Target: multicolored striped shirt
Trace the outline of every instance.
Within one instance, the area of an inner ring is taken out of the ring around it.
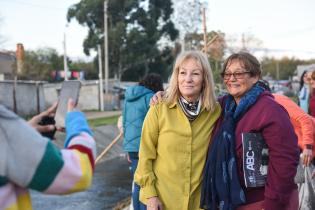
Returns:
[[[71,112],[67,114],[66,121],[67,136],[65,149],[59,149],[47,138],[43,137],[31,127],[23,120],[0,105],[0,210],[32,210],[31,200],[28,189],[32,189],[49,194],[68,194],[74,192],[85,190],[91,185],[96,151],[95,142],[82,112]]]

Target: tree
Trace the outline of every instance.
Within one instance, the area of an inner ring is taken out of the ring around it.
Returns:
[[[20,73],[19,77],[20,79],[39,80],[49,80],[51,77],[51,72],[54,70],[58,70],[63,69],[63,56],[59,55],[56,49],[50,48],[41,48],[35,51],[25,51],[24,63],[23,72]]]
[[[223,61],[224,51],[226,46],[225,42],[224,33],[220,32],[212,31],[207,33],[207,39],[209,44],[207,46],[207,51],[206,53],[208,56],[212,71],[213,71],[215,81],[217,82],[221,82],[220,77],[221,68],[221,64]],[[205,36],[201,33],[187,33],[185,36],[185,46],[186,50],[203,50],[204,48],[204,40],[203,36]]]
[[[186,34],[193,34],[200,33],[201,31],[202,21],[202,17],[201,12],[203,8],[206,8],[206,1],[202,0],[176,0],[178,1],[174,1],[174,6],[175,10],[174,17],[174,21],[179,30],[181,34],[181,39],[185,38]]]
[[[207,9],[207,1],[203,0],[177,0],[174,4],[175,8],[174,21],[179,29],[181,34],[182,43],[185,50],[203,50],[205,44],[204,41],[204,35],[202,29],[202,8]],[[219,31],[211,31],[206,34],[208,43],[212,40],[211,44],[207,48],[207,53],[209,60],[214,76],[215,82],[221,82],[220,76],[221,66],[226,46],[225,39],[225,34]]]
[[[41,48],[34,51],[25,51],[23,72],[18,75],[19,79],[38,80],[42,80],[55,81],[52,76],[52,72],[59,71],[64,69],[63,55],[59,55],[55,48]],[[98,70],[94,67],[98,64],[94,61],[86,61],[80,60],[74,61],[67,59],[70,71],[85,71],[85,79],[98,79]]]
[[[264,57],[261,62],[263,75],[267,75],[273,78],[273,79],[277,79],[278,75],[280,80],[286,80],[293,77],[296,73],[295,71],[298,65],[302,65],[314,63],[314,60],[307,61],[303,60],[300,60],[293,57],[292,58],[286,57],[279,59],[274,58]],[[278,67],[278,71],[277,73],[277,69]]]
[[[117,75],[120,79],[137,80],[142,76],[152,71],[160,73],[164,75],[165,68],[162,67],[166,64],[170,64],[168,59],[159,59],[166,53],[170,53],[165,57],[172,56],[169,49],[171,43],[175,40],[178,35],[178,31],[176,30],[172,21],[170,18],[173,11],[171,0],[108,0],[108,31],[109,53],[109,62],[110,76]],[[85,39],[83,45],[85,54],[89,54],[92,49],[96,50],[97,44],[103,45],[104,35],[103,0],[82,0],[78,3],[73,5],[69,8],[67,17],[69,22],[74,18],[81,24],[89,28],[88,36]],[[163,40],[166,40],[166,45],[161,44]]]

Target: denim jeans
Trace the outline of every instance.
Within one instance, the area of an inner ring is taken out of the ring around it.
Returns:
[[[133,183],[132,199],[133,205],[134,210],[146,210],[146,205],[145,205],[141,202],[140,202],[139,198],[140,186],[135,183]],[[138,163],[138,154],[133,152],[134,153],[129,153],[129,155],[131,162],[131,168],[133,176],[136,170]]]

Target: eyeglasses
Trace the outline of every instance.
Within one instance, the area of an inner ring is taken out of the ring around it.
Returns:
[[[246,73],[247,74],[252,72],[248,71],[244,71],[242,72],[226,73],[222,72],[224,73],[221,73],[222,78],[225,80],[229,80],[233,74],[233,76],[236,80],[237,79],[243,79]]]

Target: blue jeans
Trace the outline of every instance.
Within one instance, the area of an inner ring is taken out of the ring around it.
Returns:
[[[135,183],[134,184],[132,194],[132,198],[133,206],[134,210],[146,210],[146,205],[144,205],[141,201],[140,203],[139,196],[140,186]],[[129,155],[131,162],[131,168],[133,176],[136,170],[138,163],[138,153],[130,152]]]

